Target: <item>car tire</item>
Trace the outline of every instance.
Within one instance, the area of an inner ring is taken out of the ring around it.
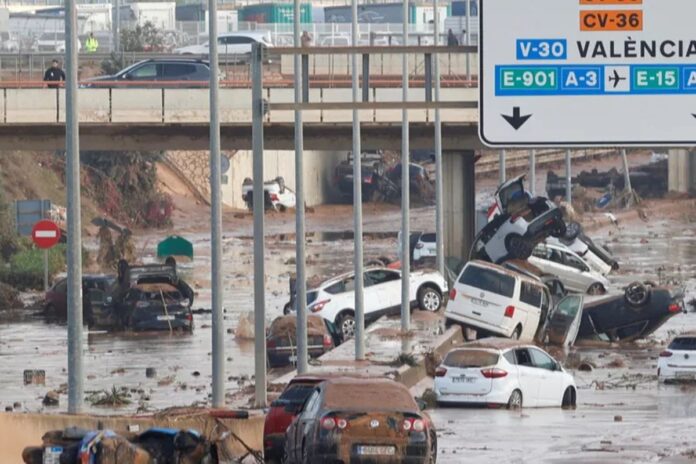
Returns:
[[[515,389],[511,394],[507,404],[507,409],[512,410],[517,410],[522,409],[523,405],[523,399],[521,391],[519,389]]]
[[[565,233],[562,238],[569,241],[574,241],[579,235],[582,229],[581,225],[577,222],[572,222],[567,224]]]
[[[505,242],[506,249],[511,256],[516,259],[525,260],[529,258],[532,254],[534,246],[527,240],[518,234],[511,234],[506,237]]]
[[[387,265],[381,260],[383,259],[373,259],[369,261],[366,264],[367,267],[384,267]]]
[[[562,405],[561,405],[563,409],[576,409],[576,393],[573,387],[569,387],[565,390],[562,401]]]
[[[286,303],[283,309],[283,314],[286,315],[290,314],[290,313],[292,310],[292,306],[290,303]]]
[[[640,282],[633,282],[627,286],[625,291],[624,298],[627,303],[632,306],[641,306],[645,304],[649,301],[651,291],[649,287],[644,284]]]
[[[418,290],[417,297],[419,308],[423,311],[433,312],[437,312],[442,306],[442,295],[437,289],[432,286],[427,285],[422,287]]]
[[[559,220],[555,227],[551,233],[551,237],[552,236],[556,238],[561,238],[565,236],[567,232],[567,227],[566,223],[562,220]]]
[[[342,313],[337,320],[337,324],[341,334],[342,338],[344,341],[354,337],[355,335],[355,320],[354,316],[352,312],[347,311]]]
[[[599,282],[595,282],[588,288],[587,293],[589,295],[602,295],[606,293],[606,289],[603,284]]]

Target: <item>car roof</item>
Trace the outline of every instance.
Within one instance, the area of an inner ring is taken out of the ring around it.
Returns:
[[[406,410],[414,412],[420,412],[416,403],[406,386],[393,380],[385,378],[358,378],[346,376],[328,379],[324,382],[322,388],[326,392],[324,402],[325,407],[333,409],[362,409],[360,408],[387,410]],[[371,392],[369,398],[362,396],[366,390]]]
[[[316,287],[309,291],[315,291],[334,284],[354,275],[354,271],[353,271],[335,276],[322,282]],[[382,270],[396,272],[401,272],[398,270],[392,269],[385,267],[368,267],[363,269],[363,273],[376,270]]]
[[[149,59],[143,60],[135,64],[152,62],[157,63],[190,63],[194,64],[198,63],[208,65],[209,67],[209,62],[204,60],[193,58],[151,58]]]
[[[462,272],[470,265],[475,265],[489,269],[515,278],[519,278],[528,282],[533,283],[539,285],[544,285],[539,279],[534,279],[526,275],[512,270],[499,265],[494,264],[489,262],[478,260],[472,260],[467,263],[462,271]]]
[[[531,348],[536,346],[507,338],[495,337],[490,337],[475,341],[466,343],[452,351],[467,349],[474,349],[479,348],[504,351],[504,350],[520,348]]]
[[[218,34],[218,37],[243,36],[254,37],[266,37],[270,34],[269,31],[239,31],[237,32],[230,32]]]

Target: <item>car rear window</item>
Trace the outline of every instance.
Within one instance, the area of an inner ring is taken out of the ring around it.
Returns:
[[[412,396],[404,386],[390,382],[384,382],[357,380],[356,381],[331,383],[326,386],[324,403],[326,408],[334,409],[368,411],[381,411],[388,410],[411,411],[415,412],[419,410]]]
[[[288,387],[281,395],[276,402],[286,405],[299,405],[303,404],[316,387],[316,384],[293,384]]]
[[[433,233],[427,233],[422,235],[420,240],[423,242],[428,242],[435,243],[436,241],[436,235]]]
[[[696,350],[696,337],[680,337],[674,339],[670,344],[668,348],[674,350],[678,350],[691,351]]]
[[[527,282],[522,281],[521,287],[520,300],[525,303],[536,307],[540,307],[541,303],[541,299],[542,291],[539,287]]]
[[[459,283],[477,288],[486,291],[495,293],[507,297],[512,297],[514,293],[515,279],[511,276],[478,266],[468,266],[464,271],[459,279]]]
[[[496,365],[499,359],[499,354],[490,351],[469,349],[467,350],[458,350],[448,353],[443,362],[446,366],[457,368],[472,368]]]

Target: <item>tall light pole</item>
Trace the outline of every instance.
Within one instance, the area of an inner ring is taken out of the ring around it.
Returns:
[[[402,230],[401,257],[402,286],[401,303],[401,328],[404,333],[410,330],[410,249],[409,245],[410,239],[410,175],[409,168],[410,155],[409,140],[409,115],[408,110],[405,106],[402,110],[402,121],[401,186]],[[402,99],[404,104],[408,102],[409,84],[408,54],[404,52],[402,60]],[[409,0],[403,0],[403,45],[408,46],[408,36]]]

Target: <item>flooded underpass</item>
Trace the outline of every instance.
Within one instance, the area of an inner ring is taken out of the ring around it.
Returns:
[[[696,314],[688,302],[696,298],[696,235],[691,221],[664,221],[621,225],[590,234],[600,242],[605,242],[621,263],[621,270],[612,280],[619,286],[638,280],[660,283],[677,283],[685,288],[688,314],[680,314],[672,318],[646,340],[627,345],[580,343],[558,359],[574,358],[574,369],[580,359],[592,367],[591,372],[568,368],[574,376],[578,389],[578,405],[576,410],[526,408],[521,411],[443,408],[432,410],[431,415],[439,430],[439,463],[480,462],[512,463],[531,462],[559,463],[572,461],[585,463],[654,462],[693,462],[696,457],[696,443],[693,439],[693,429],[696,425],[696,387],[689,385],[664,385],[657,382],[657,359],[669,338],[676,334],[696,329]]]

